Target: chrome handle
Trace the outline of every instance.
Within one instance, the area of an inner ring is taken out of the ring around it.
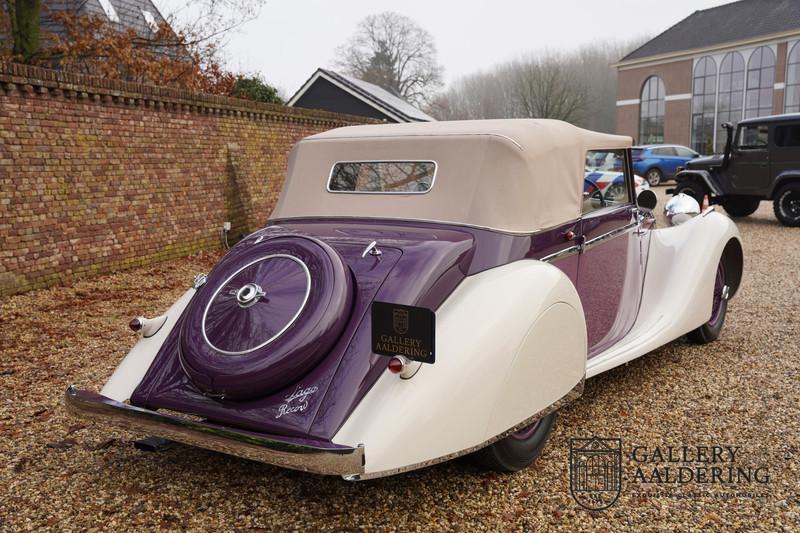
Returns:
[[[365,258],[368,254],[375,257],[379,256],[383,253],[377,248],[377,241],[373,241],[363,250],[361,257]]]

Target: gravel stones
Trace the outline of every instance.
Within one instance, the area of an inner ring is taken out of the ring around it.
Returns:
[[[791,531],[800,528],[800,363],[800,285],[796,267],[800,262],[800,231],[778,225],[766,201],[754,215],[737,221],[743,238],[746,264],[742,289],[731,302],[721,339],[703,347],[678,340],[639,359],[588,381],[583,397],[561,411],[550,440],[538,462],[513,476],[484,472],[461,460],[390,478],[352,484],[337,478],[302,474],[181,445],[156,453],[141,453],[130,442],[143,436],[69,418],[60,403],[67,384],[98,390],[136,339],[126,326],[131,316],[159,314],[189,286],[195,273],[206,272],[218,257],[208,254],[10,297],[0,304],[0,530],[75,531],[139,530],[244,531],[305,530],[571,530],[622,531],[660,530]],[[739,445],[737,461],[769,465],[770,481],[757,489],[759,496],[722,497],[729,487],[687,485],[667,488],[633,482],[632,445],[655,446]],[[578,506],[570,494],[568,471],[570,437],[622,437],[624,477],[620,499],[605,511],[589,512]],[[661,210],[665,202],[664,187],[656,187]]]

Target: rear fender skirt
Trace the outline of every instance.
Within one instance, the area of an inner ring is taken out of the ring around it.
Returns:
[[[405,380],[389,372],[384,372],[332,440],[338,443],[362,443],[371,450],[366,459],[365,476],[374,477],[420,467],[478,449],[566,398],[571,399],[580,393],[586,365],[586,328],[580,301],[572,282],[555,266],[534,260],[522,260],[467,277],[436,312],[436,364],[422,366],[414,378]]]

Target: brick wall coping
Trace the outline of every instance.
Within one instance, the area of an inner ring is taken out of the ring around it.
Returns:
[[[92,96],[112,98],[114,102],[132,105],[152,105],[196,112],[246,116],[253,118],[305,123],[333,127],[352,124],[375,123],[381,122],[363,117],[318,110],[296,108],[229,97],[193,92],[188,90],[110,79],[78,73],[50,69],[29,65],[0,61],[0,84],[5,91],[28,87],[43,94],[55,91],[86,98]]]

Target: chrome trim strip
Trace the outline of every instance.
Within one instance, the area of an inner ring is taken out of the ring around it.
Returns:
[[[703,217],[707,216],[710,213],[715,211],[716,209],[714,205],[711,205],[704,209],[700,216]]]
[[[199,273],[194,277],[193,281],[192,286],[194,289],[198,289],[202,286],[207,282],[207,275],[203,273]]]
[[[581,248],[579,245],[574,245],[570,247],[548,255],[541,258],[538,260],[545,262],[550,262],[567,257],[580,252]]]
[[[358,475],[364,472],[364,447],[321,448],[277,440],[253,433],[165,414],[121,403],[101,395],[70,386],[66,391],[64,399],[67,412],[79,417],[111,424],[122,429],[145,433],[178,442],[269,464],[312,473],[347,476]]]
[[[241,355],[253,352],[265,346],[275,340],[295,322],[304,309],[308,300],[310,293],[312,281],[309,269],[305,263],[297,257],[287,254],[271,254],[250,262],[239,269],[230,276],[222,283],[219,286],[211,297],[203,313],[201,324],[201,330],[204,340],[211,348],[220,353],[228,355]],[[273,258],[280,258],[289,259],[300,265],[303,270],[306,277],[306,288],[303,300],[299,308],[292,318],[274,335],[264,342],[250,349],[236,352],[223,350],[213,345],[207,336],[205,328],[208,310],[217,297],[220,291],[235,277],[242,271],[255,264]]]
[[[390,195],[419,195],[428,194],[434,187],[438,171],[438,162],[431,160],[406,160],[396,159],[394,160],[355,160],[337,161],[332,164],[328,179],[326,185],[327,192],[338,194],[367,194]],[[430,185],[428,189],[424,191],[360,191],[356,190],[350,191],[332,190],[330,186],[333,177],[333,173],[336,165],[351,163],[432,163],[434,166],[434,170]]]
[[[429,466],[443,462],[477,451],[522,429],[529,426],[541,418],[563,407],[581,396],[584,388],[585,374],[576,385],[561,398],[546,408],[500,434],[478,445],[434,459],[398,468],[378,472],[348,475],[342,477],[348,481],[359,481],[383,477],[397,474]]]
[[[603,242],[620,234],[630,230],[639,226],[638,222],[633,222],[623,226],[615,229],[611,231],[586,241],[582,246],[583,251]]]

